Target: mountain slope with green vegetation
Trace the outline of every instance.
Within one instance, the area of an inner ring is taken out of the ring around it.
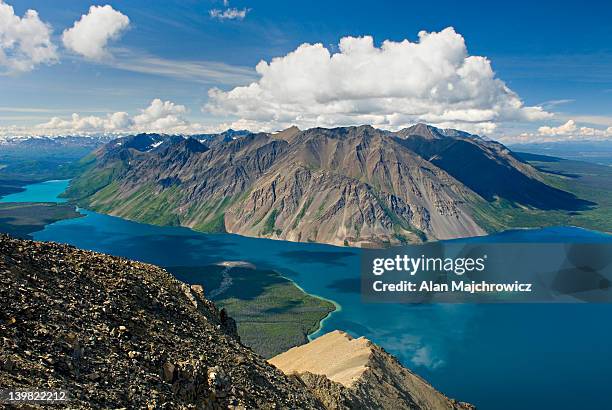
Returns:
[[[317,128],[303,131],[293,128],[274,134],[251,134],[235,139],[219,141],[212,145],[193,138],[175,138],[159,141],[143,135],[118,139],[97,150],[83,173],[73,180],[65,195],[80,206],[137,221],[162,225],[180,225],[207,232],[227,232],[257,237],[352,246],[375,247],[481,235],[510,228],[552,225],[571,219],[581,226],[597,216],[603,217],[610,205],[592,193],[586,193],[574,185],[518,157],[501,144],[456,130],[443,130],[421,124],[393,133],[366,126],[329,129]],[[588,215],[584,218],[568,218],[578,215]]]

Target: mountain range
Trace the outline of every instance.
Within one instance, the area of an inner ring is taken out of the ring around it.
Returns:
[[[147,223],[183,226],[206,232],[227,232],[257,237],[364,247],[447,239],[479,235],[509,227],[503,212],[508,207],[530,209],[576,211],[593,205],[548,184],[544,175],[501,144],[459,130],[445,130],[422,124],[392,132],[365,126],[300,130],[294,127],[275,133],[228,132],[214,135],[189,137],[142,134],[119,138],[100,147],[81,162],[82,172],[74,179],[65,195],[83,207]]]

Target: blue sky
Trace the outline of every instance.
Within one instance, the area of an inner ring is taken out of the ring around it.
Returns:
[[[34,1],[4,0],[21,19],[28,9],[36,10],[40,20],[52,27],[51,41],[56,47],[55,60],[36,63],[32,69],[4,73],[0,78],[0,127],[25,132],[53,117],[67,119],[73,114],[102,117],[115,112],[126,112],[132,117],[137,115],[155,99],[182,107],[167,111],[185,124],[198,125],[192,129],[230,125],[251,125],[262,129],[280,127],[302,117],[294,113],[271,116],[268,111],[251,115],[244,107],[261,103],[241,92],[239,107],[228,93],[217,97],[211,109],[209,90],[216,87],[223,93],[259,80],[255,67],[259,61],[285,56],[304,43],[322,43],[331,54],[340,52],[338,44],[342,37],[373,36],[375,49],[385,40],[419,42],[418,31],[439,32],[450,26],[464,40],[469,56],[487,56],[496,76],[528,107],[539,107],[549,115],[504,114],[478,121],[470,117],[414,115],[414,120],[433,119],[427,122],[486,131],[496,137],[522,134],[527,138],[579,138],[580,128],[593,129],[597,138],[610,138],[605,131],[612,121],[612,2],[488,2],[336,1],[332,2],[230,1],[130,1],[97,2],[74,0]],[[93,59],[72,50],[62,42],[62,32],[72,27],[91,6],[107,4],[129,19],[129,24],[107,41],[105,58]],[[404,109],[401,121],[389,120],[395,113],[377,104],[357,104],[345,100],[346,90],[338,91],[332,88],[326,94],[338,92],[338,100],[361,113],[343,112],[341,116],[309,117],[303,125],[344,125],[370,118],[361,114],[370,107],[386,119],[372,119],[392,128],[412,119]],[[245,13],[244,18],[222,19],[211,16],[211,10],[233,10]],[[277,95],[269,90],[279,100],[269,110],[287,112],[293,97]],[[287,71],[270,77],[270,81],[299,81]],[[540,133],[539,127],[549,127],[549,132]],[[412,76],[409,69],[400,76]],[[308,64],[304,58],[295,64]],[[474,101],[460,108],[473,107]]]

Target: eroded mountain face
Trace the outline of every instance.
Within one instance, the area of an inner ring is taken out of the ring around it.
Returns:
[[[67,195],[83,206],[99,211],[148,223],[185,226],[204,231],[223,231],[251,236],[356,246],[371,246],[482,235],[492,228],[485,222],[499,217],[487,204],[500,198],[519,204],[547,209],[560,204],[569,207],[575,199],[572,195],[546,185],[534,168],[516,158],[502,145],[456,130],[442,130],[419,124],[413,127],[394,133],[366,126],[329,129],[317,128],[301,131],[294,127],[275,134],[265,133],[203,139],[173,137],[142,145],[142,135],[111,143],[95,152],[88,169],[73,181]]]
[[[399,131],[397,135],[403,145],[450,174],[487,201],[493,201],[497,198],[502,198],[513,203],[545,210],[555,209],[576,210],[582,209],[590,203],[578,199],[571,194],[545,184],[540,174],[532,167],[514,156],[510,150],[498,142],[484,140],[458,130],[442,130],[422,124],[418,124],[412,127]]]
[[[416,242],[428,238],[449,238],[455,235],[466,236],[485,233],[469,215],[467,204],[473,194],[447,173],[406,149],[383,132],[370,127],[357,127],[333,130],[313,129],[301,133],[288,142],[280,159],[253,184],[246,198],[227,210],[225,220],[228,231],[253,236],[260,236],[260,231],[293,241],[309,241],[356,245],[368,243],[409,241]]]

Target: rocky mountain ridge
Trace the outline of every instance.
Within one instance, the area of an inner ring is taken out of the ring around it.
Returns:
[[[548,208],[578,209],[580,202],[572,195],[546,184],[539,172],[516,157],[501,144],[456,130],[442,130],[422,124],[393,133],[367,126],[327,129],[317,128],[301,131],[294,127],[278,133],[247,134],[229,141],[217,139],[209,142],[191,138],[178,141],[167,140],[154,149],[140,149],[134,145],[134,139],[110,143],[96,151],[87,170],[73,181],[66,195],[80,205],[94,210],[148,223],[185,226],[202,231],[221,231],[256,237],[357,246],[379,246],[481,235],[504,226],[503,216],[492,204],[502,201],[514,206]]]

